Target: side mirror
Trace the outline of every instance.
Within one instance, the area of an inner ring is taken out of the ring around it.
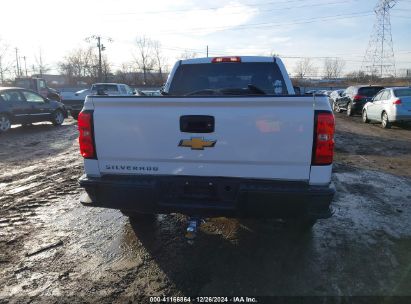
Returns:
[[[132,95],[137,95],[137,91],[135,90],[133,90],[132,93]]]
[[[48,98],[44,98],[44,102],[46,103],[50,103],[50,99]]]

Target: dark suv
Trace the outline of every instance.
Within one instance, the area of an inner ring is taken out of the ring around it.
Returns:
[[[349,86],[344,92],[341,97],[337,98],[333,103],[333,110],[336,112],[340,112],[343,110],[347,110],[347,116],[351,116],[356,113],[362,113],[362,110],[365,104],[373,98],[376,94],[381,90],[385,88],[381,86]]]

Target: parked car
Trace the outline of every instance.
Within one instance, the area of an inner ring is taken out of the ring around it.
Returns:
[[[343,94],[345,90],[343,89],[338,89],[340,90],[336,90],[332,91],[330,95],[329,96],[329,100],[331,105],[334,110],[335,110],[334,107],[334,103],[337,99],[338,98],[342,97],[342,93]]]
[[[127,85],[119,83],[97,83],[92,85],[90,89],[83,89],[75,93],[74,96],[69,99],[64,99],[63,102],[65,104],[71,115],[74,119],[78,119],[78,115],[82,108],[84,103],[85,98],[89,95],[102,95],[125,96],[138,95],[138,93]]]
[[[56,126],[61,125],[67,116],[67,112],[64,105],[62,103],[43,97],[35,92],[21,88],[11,87],[0,88],[0,133],[8,131],[12,124],[20,124],[25,125],[37,122],[48,121],[52,122]]]
[[[81,90],[80,90],[74,93],[74,96],[79,97],[77,98],[85,99],[85,97],[91,93],[91,90],[89,89],[83,89]]]
[[[381,90],[385,88],[381,86],[377,86],[363,85],[361,86],[351,86],[346,89],[342,95],[342,96],[336,99],[333,105],[333,109],[337,112],[341,112],[342,110],[346,110],[347,116],[351,116],[357,113],[362,113],[362,110],[365,104],[373,98],[376,94]]]
[[[329,96],[332,91],[326,90],[319,90],[314,93],[319,94],[321,94]]]
[[[142,90],[144,91],[139,91],[139,95],[144,96],[161,96],[161,91],[159,90]]]
[[[381,122],[382,128],[391,128],[392,123],[401,122],[407,122],[411,121],[411,87],[395,87],[393,88],[387,88],[381,91],[373,98],[372,102],[366,103],[362,112],[362,117],[364,124],[373,121]]]
[[[48,98],[52,100],[61,101],[62,99],[59,91],[56,90],[47,86],[46,80],[42,78],[34,77],[19,77],[21,78],[16,78],[14,84],[17,87],[19,87],[34,91],[46,98]]]

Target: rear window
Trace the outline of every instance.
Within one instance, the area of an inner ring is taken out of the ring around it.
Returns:
[[[256,91],[254,87],[253,90],[248,89],[249,85],[256,87],[268,95],[277,95],[288,94],[286,86],[280,70],[279,71],[278,65],[273,62],[248,62],[244,63],[222,63],[200,64],[183,64],[178,67],[172,80],[168,95],[187,95],[204,90],[213,90],[218,93],[221,90],[227,90],[231,89],[230,95],[249,95]],[[211,93],[204,92],[205,96]],[[204,94],[195,94],[199,96]]]
[[[358,94],[364,96],[368,97],[372,97],[376,95],[377,93],[383,89],[385,88],[383,87],[364,87],[359,89]]]
[[[19,79],[21,80],[16,80],[15,85],[18,87],[20,87],[28,89],[35,90],[35,88],[33,86],[33,82],[29,79]]]
[[[95,91],[100,91],[98,90],[117,92],[118,90],[117,85],[104,84],[101,84],[97,85],[93,85],[92,90]]]
[[[398,97],[411,97],[411,88],[407,88],[405,89],[395,89],[394,92],[395,96]]]

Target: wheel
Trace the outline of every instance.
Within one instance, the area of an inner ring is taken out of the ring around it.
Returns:
[[[336,113],[340,113],[341,111],[341,110],[337,102],[334,101],[333,104],[333,109]]]
[[[316,224],[317,220],[316,219],[308,218],[297,218],[293,219],[287,219],[285,223],[286,223],[286,227],[289,229],[301,232],[307,232],[311,231],[312,227]]]
[[[369,123],[369,119],[368,119],[366,110],[363,110],[362,115],[362,121],[365,123]]]
[[[70,112],[70,113],[73,118],[73,119],[78,120],[79,112],[73,111]]]
[[[391,123],[389,122],[388,115],[386,112],[383,112],[382,115],[381,120],[382,118],[381,127],[385,129],[391,128]]]
[[[126,210],[120,210],[122,214],[128,217],[129,217],[130,221],[143,222],[148,222],[146,223],[153,222],[154,222],[156,218],[154,214],[150,214],[142,213]]]
[[[9,118],[6,114],[0,114],[0,133],[1,133],[5,132],[9,130],[11,126],[11,122]]]
[[[60,110],[56,110],[53,115],[53,119],[52,121],[53,125],[57,126],[61,125],[64,121],[64,115],[62,111]]]
[[[349,104],[348,102],[346,115],[350,117],[351,116],[353,115],[352,103],[350,102]]]

